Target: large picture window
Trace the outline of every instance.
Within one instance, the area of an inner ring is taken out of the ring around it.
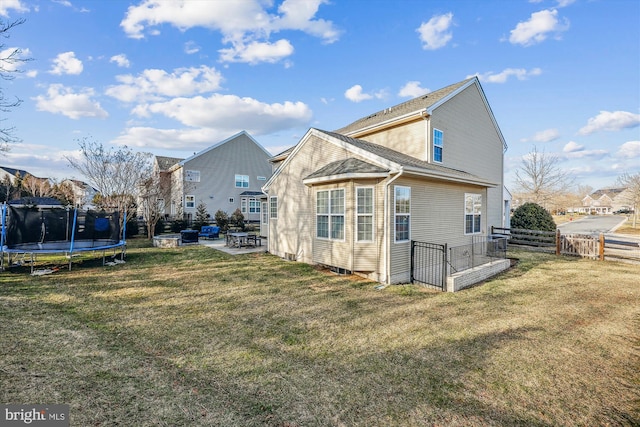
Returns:
[[[411,188],[409,187],[396,186],[395,189],[394,212],[395,216],[395,241],[397,242],[410,241],[410,223],[411,201]]]
[[[316,236],[319,238],[324,238],[336,240],[344,240],[344,223],[345,219],[344,215],[345,211],[344,192],[343,188],[336,190],[332,190],[318,191],[316,195]]]
[[[436,129],[434,129],[433,134],[433,161],[436,162],[442,163],[443,159],[443,131]]]
[[[481,232],[482,195],[481,194],[465,193],[465,234],[475,234]]]
[[[356,188],[356,205],[357,227],[356,235],[359,242],[373,241],[373,214],[374,210],[373,189],[369,187],[365,188]]]

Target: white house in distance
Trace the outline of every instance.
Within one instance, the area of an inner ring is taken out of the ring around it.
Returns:
[[[65,179],[60,183],[67,185],[71,188],[73,195],[73,202],[74,206],[84,209],[89,209],[94,208],[92,201],[98,191],[90,185],[82,181],[73,179]]]
[[[198,205],[203,202],[212,218],[219,209],[230,215],[237,209],[241,209],[246,221],[256,222],[260,221],[264,195],[261,188],[271,176],[272,170],[269,159],[272,155],[244,130],[234,135],[186,159],[180,159],[156,156],[154,168],[160,177],[163,195],[160,200],[164,210],[164,214],[173,217],[178,214],[181,208],[186,219],[194,219]]]
[[[488,236],[492,226],[502,227],[508,206],[503,197],[503,156],[507,146],[477,78],[473,77],[360,119],[334,132],[311,128],[294,148],[273,158],[276,170],[263,188],[269,198],[269,252],[285,258],[357,273],[386,284],[406,283],[410,281],[412,240],[453,246],[471,244],[475,236]]]

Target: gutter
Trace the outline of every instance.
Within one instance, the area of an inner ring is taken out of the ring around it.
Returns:
[[[385,184],[384,197],[384,249],[385,253],[384,258],[384,278],[386,284],[390,284],[390,265],[391,261],[390,246],[389,228],[390,218],[390,210],[389,191],[390,185],[404,173],[404,169],[401,167],[398,173]]]

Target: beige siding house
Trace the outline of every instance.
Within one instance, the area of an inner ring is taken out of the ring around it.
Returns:
[[[181,211],[186,219],[194,219],[198,205],[203,202],[212,218],[219,209],[230,215],[240,207],[246,220],[258,223],[262,218],[261,211],[265,196],[261,189],[271,175],[272,167],[269,161],[271,154],[246,132],[243,131],[186,159],[180,159],[157,156],[155,160],[155,168],[160,178],[160,185],[163,190],[162,200],[165,214],[172,218]]]
[[[411,240],[452,245],[470,244],[474,236],[488,235],[492,225],[502,226],[504,217],[503,182],[503,157],[506,145],[477,78],[472,78],[368,116],[334,132],[310,129],[294,148],[273,158],[278,167],[263,189],[269,195],[269,252],[288,259],[329,266],[337,270],[361,274],[383,283],[405,283],[411,280]]]

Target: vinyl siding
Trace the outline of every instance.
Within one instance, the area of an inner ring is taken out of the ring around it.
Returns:
[[[259,192],[266,181],[258,181],[257,177],[262,176],[268,179],[271,174],[271,166],[268,160],[270,155],[256,145],[253,140],[243,133],[239,136],[223,144],[190,159],[184,161],[183,171],[192,170],[200,172],[200,182],[184,182],[183,195],[196,195],[196,208],[184,209],[185,214],[195,215],[198,204],[202,202],[206,205],[207,211],[213,218],[217,210],[221,210],[230,215],[241,206],[241,198],[240,194],[246,191],[254,191]],[[235,188],[235,174],[249,175],[249,187],[241,188]],[[257,221],[261,219],[258,213],[251,214],[245,212],[245,220]],[[230,203],[228,198],[233,198],[234,202]]]
[[[487,193],[486,188],[478,186],[447,183],[440,181],[421,180],[408,178],[400,178],[393,183],[389,192],[389,201],[391,209],[389,213],[391,226],[389,231],[391,264],[390,278],[391,283],[409,283],[411,262],[410,255],[410,242],[395,243],[394,238],[394,186],[405,186],[411,188],[411,221],[410,226],[411,240],[440,244],[447,244],[451,247],[472,243],[472,235],[465,235],[464,210],[464,199],[465,193],[474,193],[481,194],[483,199],[481,224],[482,234],[487,234],[487,205],[486,201]]]
[[[426,147],[425,143],[426,135],[426,121],[422,119],[402,125],[397,127],[386,129],[380,132],[359,136],[358,138],[387,147],[406,154],[421,160],[427,160]]]

